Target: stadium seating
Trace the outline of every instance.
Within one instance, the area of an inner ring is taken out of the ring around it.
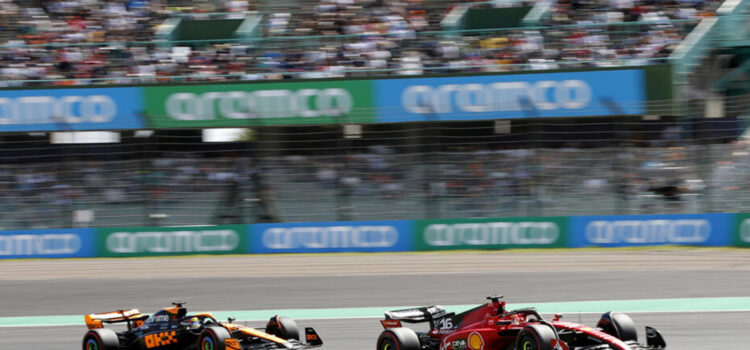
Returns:
[[[750,192],[743,187],[748,181],[746,145],[738,146],[712,134],[742,134],[741,126],[730,123],[707,127],[708,142],[685,131],[697,126],[681,120],[666,122],[642,122],[644,128],[678,131],[620,147],[594,132],[580,137],[598,140],[593,144],[545,144],[541,139],[569,126],[566,122],[546,121],[522,134],[523,139],[501,139],[489,125],[473,126],[462,136],[443,135],[427,153],[422,133],[434,127],[417,126],[407,135],[391,125],[378,132],[369,131],[361,144],[350,147],[336,127],[311,130],[315,148],[289,147],[271,140],[264,155],[252,154],[250,143],[238,143],[217,151],[191,137],[125,138],[114,146],[52,146],[26,135],[3,144],[0,168],[0,230],[78,226],[187,225],[216,224],[219,211],[240,210],[239,217],[256,219],[259,185],[252,175],[262,171],[283,219],[289,221],[407,219],[426,217],[472,217],[550,215],[648,213],[653,206],[670,213],[729,210],[750,203]],[[440,22],[451,9],[473,1],[304,0],[226,1],[98,1],[1,1],[0,87],[229,81],[536,70],[575,67],[633,66],[664,62],[702,18],[712,16],[721,1],[662,2],[644,1],[556,1],[536,26],[475,30],[444,30]],[[263,14],[261,37],[172,43],[157,34],[168,18],[233,18],[250,14]],[[75,222],[71,212],[94,210],[93,222]],[[673,200],[664,188],[682,187],[681,199]],[[746,102],[727,101],[728,109],[746,109]],[[292,130],[272,130],[283,141]],[[495,1],[467,6],[491,7],[504,2]],[[434,126],[449,135],[454,126]],[[623,127],[640,127],[640,121],[626,122]],[[492,135],[480,140],[473,133]],[[731,201],[722,197],[733,190]]]
[[[452,7],[473,1],[302,0],[268,1],[82,1],[31,1],[0,1],[4,24],[0,49],[0,86],[19,86],[155,83],[170,82],[313,78],[373,75],[418,75],[431,73],[553,69],[561,67],[638,65],[662,62],[691,30],[700,18],[711,16],[721,1],[658,3],[643,1],[624,1],[608,3],[577,1],[558,1],[542,20],[542,26],[497,30],[467,31],[441,31],[440,22]],[[200,42],[166,42],[156,34],[168,18],[187,15],[197,18],[209,18],[213,12],[225,17],[259,14],[263,16],[262,36]]]

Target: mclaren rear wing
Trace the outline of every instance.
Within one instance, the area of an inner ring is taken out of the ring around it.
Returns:
[[[88,329],[93,329],[102,328],[104,324],[122,323],[126,322],[129,330],[134,326],[139,327],[148,316],[147,314],[141,314],[138,309],[131,309],[129,310],[120,310],[103,313],[89,314],[84,316]]]

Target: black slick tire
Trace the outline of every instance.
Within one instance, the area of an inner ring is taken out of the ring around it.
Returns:
[[[283,339],[290,340],[288,339],[300,340],[300,336],[299,329],[295,321],[291,319],[286,317],[274,316],[268,322],[266,326],[266,332],[273,335]]]
[[[515,346],[515,350],[552,350],[552,340],[558,339],[557,333],[553,327],[546,324],[533,324],[525,327],[519,333],[516,338]]]
[[[105,328],[101,328],[95,329],[89,331],[84,335],[82,347],[83,350],[119,350],[119,337],[113,330]]]
[[[614,312],[608,312],[603,314],[596,326],[605,332],[623,341],[637,341],[637,332],[634,321],[626,314]]]
[[[420,350],[421,346],[419,338],[415,332],[412,329],[400,327],[401,328],[390,328],[382,332],[378,339],[376,347],[377,350]]]
[[[201,333],[198,338],[197,345],[197,350],[225,350],[225,340],[231,338],[229,332],[224,328],[218,325],[214,326],[213,325],[205,328]]]

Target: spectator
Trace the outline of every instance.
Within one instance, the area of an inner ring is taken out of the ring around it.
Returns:
[[[196,18],[205,18],[207,12],[229,12],[228,19],[257,9],[255,2],[231,0],[217,1],[132,0],[124,1],[77,0],[44,2],[0,0],[0,17],[4,30],[0,36],[5,41],[0,50],[0,76],[4,86],[39,85],[43,80],[58,85],[79,85],[97,83],[156,83],[176,80],[199,81],[249,80],[290,78],[324,78],[368,74],[419,75],[436,72],[488,72],[522,69],[554,69],[562,66],[607,66],[641,64],[666,57],[688,32],[691,24],[666,22],[673,19],[697,19],[712,15],[721,1],[682,1],[674,3],[656,3],[637,0],[614,0],[606,2],[557,1],[543,28],[531,30],[512,30],[448,37],[430,32],[440,29],[439,23],[450,8],[423,1],[325,0],[300,2],[300,8],[292,9],[279,4],[265,20],[265,35],[274,39],[259,43],[245,42],[210,43],[169,49],[145,43],[155,39],[156,29],[170,16],[189,13]],[[610,36],[604,27],[591,24],[648,21],[659,24],[637,26],[640,30]],[[289,35],[320,35],[314,39],[277,38]],[[570,24],[587,26],[583,27],[558,27]]]

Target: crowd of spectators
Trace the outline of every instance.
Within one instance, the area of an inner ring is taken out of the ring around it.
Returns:
[[[552,10],[552,14],[545,19],[545,25],[565,25],[595,23],[612,23],[646,21],[659,21],[696,19],[714,16],[722,1],[704,0],[677,0],[665,1],[649,0],[645,1],[639,0],[558,0]]]
[[[101,1],[97,0],[60,0],[56,1],[28,0],[0,0],[0,20],[2,44],[0,51],[0,76],[4,80],[28,82],[8,85],[25,85],[42,80],[41,84],[74,85],[97,83],[97,79],[113,83],[133,82],[117,78],[155,77],[158,70],[169,71],[175,65],[183,65],[188,62],[166,50],[159,49],[147,43],[154,41],[157,29],[167,18],[184,13],[247,12],[252,2],[233,0],[214,1],[156,0]],[[184,67],[183,72],[195,72],[200,70],[193,67]],[[202,55],[198,53],[192,58],[201,59]],[[181,72],[173,70],[169,74],[178,74]]]
[[[610,214],[623,209],[616,206],[616,202],[626,203],[631,213],[643,213],[653,209],[668,212],[680,212],[693,209],[690,203],[697,197],[661,190],[673,185],[677,190],[687,185],[698,185],[685,169],[692,165],[693,159],[661,161],[677,151],[673,149],[639,150],[640,154],[622,165],[623,173],[615,175],[609,151],[571,148],[499,150],[481,149],[444,153],[437,163],[425,164],[416,154],[381,153],[395,150],[381,146],[349,155],[346,161],[329,157],[290,157],[284,162],[275,161],[266,166],[267,180],[286,220],[308,217],[313,220],[333,219],[342,197],[353,203],[352,216],[359,219],[382,219],[420,216],[425,209],[424,198],[441,207],[444,215],[487,217],[502,215],[525,215],[524,209],[541,208],[554,215],[571,215],[581,211]],[[94,211],[97,226],[123,225],[134,222],[146,224],[150,213],[164,213],[175,219],[197,224],[210,224],[216,212],[224,206],[232,182],[239,180],[249,186],[248,173],[237,166],[238,158],[213,159],[182,158],[158,158],[134,162],[79,162],[6,167],[0,168],[0,189],[4,194],[1,201],[0,228],[41,228],[69,224],[76,210]],[[716,193],[746,191],[747,174],[737,167],[740,162],[719,161],[712,173]],[[252,198],[251,188],[246,188],[239,199]],[[715,204],[731,206],[727,201]],[[625,181],[619,189],[617,180]]]
[[[0,0],[0,40],[0,78],[5,86],[38,85],[82,85],[96,83],[155,83],[169,81],[211,81],[333,77],[368,74],[420,75],[431,72],[486,71],[557,68],[562,65],[619,65],[642,64],[667,56],[692,28],[696,20],[711,15],[721,2],[709,0],[674,1],[630,0],[595,1],[558,0],[541,27],[448,35],[434,33],[440,29],[440,21],[454,6],[464,6],[471,1],[383,0],[283,0],[275,1],[243,0],[203,1],[168,0],[48,0]],[[263,38],[176,46],[153,44],[157,30],[167,18],[188,13],[198,18],[217,11],[241,16],[251,13],[263,13]],[[612,27],[617,22],[648,21],[652,24]],[[674,19],[694,20],[688,23],[669,21]]]
[[[63,158],[57,162],[29,164],[7,164],[0,166],[0,228],[40,228],[71,224],[74,212],[78,210],[91,210],[96,213],[95,219],[104,225],[121,225],[131,222],[144,222],[144,210],[167,212],[179,218],[192,215],[197,220],[210,221],[215,209],[221,206],[228,186],[237,181],[243,181],[252,186],[247,180],[252,174],[253,170],[247,158],[226,157],[207,160],[202,157],[166,156],[141,160],[93,161],[77,161]]]
[[[587,147],[578,143],[556,148],[529,148],[525,145],[497,143],[444,146],[427,153],[418,148],[385,139],[372,145],[312,154],[279,148],[276,155],[250,160],[245,154],[247,145],[238,144],[236,150],[219,153],[202,151],[198,144],[184,146],[186,150],[143,154],[122,150],[99,159],[81,160],[74,154],[49,162],[11,163],[0,165],[0,228],[8,229],[53,227],[74,224],[72,213],[81,210],[92,211],[97,226],[147,225],[151,214],[166,214],[175,223],[210,224],[217,213],[228,207],[239,206],[252,209],[261,184],[252,178],[260,172],[270,197],[277,204],[283,220],[337,220],[337,210],[348,206],[352,220],[391,219],[421,217],[429,203],[440,208],[437,217],[477,217],[522,216],[542,209],[549,215],[649,213],[654,211],[676,213],[695,211],[699,203],[727,211],[750,203],[748,143],[683,146],[656,143],[631,147]]]

